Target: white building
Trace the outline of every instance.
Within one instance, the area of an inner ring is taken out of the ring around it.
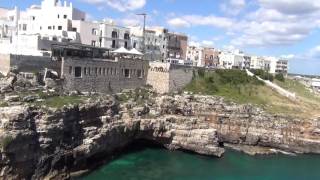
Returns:
[[[131,48],[130,29],[123,27],[117,26],[112,22],[105,21],[99,22],[90,22],[86,21],[86,14],[83,12],[73,7],[72,3],[62,2],[59,0],[43,0],[41,5],[33,5],[24,11],[21,11],[16,8],[12,10],[0,9],[0,53],[9,54],[18,54],[39,56],[50,53],[51,49],[51,44],[81,43],[83,44],[114,49],[121,47]]]
[[[265,67],[265,61],[263,57],[255,56],[251,56],[250,70],[251,69],[264,69]]]
[[[287,74],[288,74],[289,67],[288,66],[288,60],[282,59],[281,59],[277,61],[276,69],[276,73]]]
[[[224,68],[225,69],[232,69],[234,65],[234,55],[233,53],[224,51],[225,52],[221,52],[221,54],[219,56],[219,63],[220,67]]]
[[[66,39],[70,41],[79,41],[77,34],[77,30],[73,26],[73,21],[85,21],[85,13],[73,7],[72,3],[68,4],[65,0],[62,5],[61,1],[53,0],[42,0],[41,6],[33,5],[25,11],[20,12],[20,18],[18,22],[18,34],[24,34],[31,35],[38,34],[44,37],[49,37],[52,39]]]
[[[192,46],[188,46],[187,50],[187,54],[186,56],[188,61],[192,61],[193,66],[202,67],[204,67],[205,66],[203,60],[202,62],[203,56],[203,48],[201,47]]]
[[[118,26],[113,23],[104,22],[100,24],[101,39],[102,47],[112,49],[116,49],[122,47],[128,48],[130,49],[131,48],[130,29],[125,27]]]
[[[146,59],[148,59],[152,61],[164,61],[167,57],[167,51],[168,53],[167,46],[167,40],[166,36],[167,30],[163,28],[159,27],[149,28],[145,30],[145,40],[144,38],[145,43],[145,47],[144,48],[143,41],[143,29],[140,27],[131,27],[131,37],[133,37],[133,42],[132,46],[141,51],[144,51]]]
[[[15,30],[18,24],[18,20],[20,16],[20,12],[16,6],[14,9],[10,10],[11,9],[0,8],[0,39],[3,40],[10,40],[10,38],[15,32]]]

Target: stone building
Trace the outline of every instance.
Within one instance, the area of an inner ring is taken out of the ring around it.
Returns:
[[[63,89],[69,91],[91,92],[112,93],[119,92],[124,89],[133,89],[145,86],[146,84],[148,69],[148,61],[133,57],[123,57],[125,56],[116,57],[112,56],[108,50],[100,48],[67,46],[65,47],[60,47],[54,48],[54,55],[57,60],[61,61],[61,72],[60,77],[63,81]]]
[[[194,69],[193,68],[189,66],[185,66],[168,63],[156,62],[150,62],[149,66],[149,70],[147,78],[147,84],[152,86],[158,93],[167,93],[169,92],[182,90],[186,85],[192,81]]]

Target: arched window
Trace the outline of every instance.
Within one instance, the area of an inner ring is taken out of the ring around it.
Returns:
[[[131,39],[130,38],[129,33],[125,33],[124,35],[124,39],[127,40]]]
[[[118,38],[118,33],[116,31],[112,31],[112,38]]]

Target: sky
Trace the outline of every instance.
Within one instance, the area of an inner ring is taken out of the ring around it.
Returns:
[[[172,31],[183,33],[189,36],[189,44],[196,45],[212,46],[221,49],[240,49],[250,55],[269,56],[284,57],[289,59],[289,68],[291,73],[296,73],[314,75],[320,75],[320,0],[68,0],[77,8],[87,13],[87,19],[91,20],[114,19],[119,25],[130,26],[137,26],[142,25],[143,21],[136,13],[148,13],[147,26],[162,26],[167,28]],[[12,8],[16,5],[22,9],[26,8],[33,4],[40,4],[41,0],[0,0],[0,7]]]

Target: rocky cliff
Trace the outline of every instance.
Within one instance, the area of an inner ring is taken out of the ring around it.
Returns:
[[[61,109],[39,108],[24,106],[19,106],[0,108],[0,123],[1,157],[0,166],[2,179],[68,179],[77,172],[89,170],[111,158],[114,154],[119,152],[129,144],[139,139],[150,140],[158,143],[171,150],[186,150],[205,155],[211,155],[219,157],[224,153],[223,143],[238,145],[247,145],[247,147],[263,147],[274,148],[291,152],[312,153],[320,153],[320,119],[314,120],[300,120],[288,117],[281,117],[268,114],[261,110],[250,105],[238,105],[226,102],[221,98],[205,96],[177,95],[173,96],[162,96],[154,97],[145,104],[140,105],[135,101],[120,103],[113,97],[106,97],[81,105],[66,107]]]

